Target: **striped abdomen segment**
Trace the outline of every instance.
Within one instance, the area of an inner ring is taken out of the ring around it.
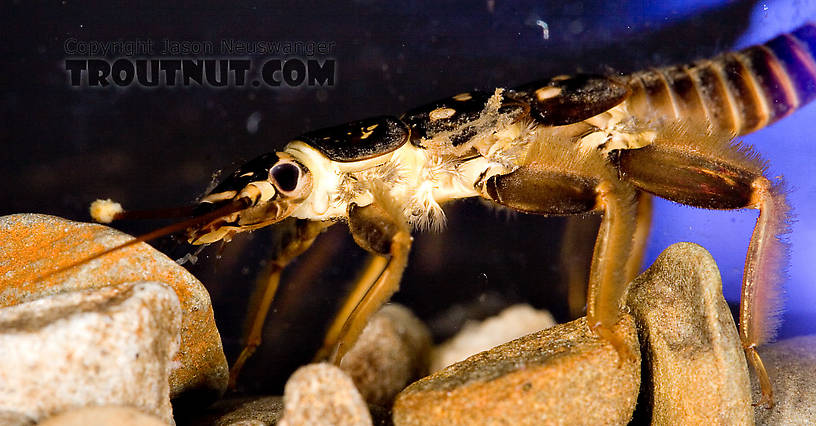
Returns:
[[[781,35],[766,43],[691,64],[666,67],[634,73],[626,77],[632,93],[626,105],[631,113],[643,119],[676,119],[701,123],[710,122],[714,128],[738,134],[746,134],[771,124],[816,98],[816,25],[809,23],[791,33]]]

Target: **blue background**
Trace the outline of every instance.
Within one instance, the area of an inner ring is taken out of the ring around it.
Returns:
[[[816,164],[816,105],[810,104],[791,116],[755,133],[739,139],[753,145],[769,163],[769,177],[783,176],[790,192],[788,199],[795,215],[788,238],[790,245],[790,266],[784,290],[786,303],[783,334],[814,333],[813,314],[816,304],[816,282],[814,276],[816,261]],[[693,241],[706,247],[717,261],[723,276],[724,290],[727,300],[738,303],[745,253],[757,215],[757,211],[712,212],[680,206],[664,200],[656,200],[652,235],[649,243],[647,264],[654,260],[663,248],[676,241]],[[740,48],[764,42],[778,34],[788,31],[809,20],[816,20],[816,1],[769,1],[757,3],[752,10],[748,27],[733,47]],[[691,14],[700,9],[714,7],[723,2],[644,2],[643,14],[654,17]]]

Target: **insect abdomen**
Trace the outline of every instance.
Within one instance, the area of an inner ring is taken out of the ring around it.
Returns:
[[[627,101],[627,109],[637,117],[661,120],[679,120],[711,123],[714,128],[738,134],[746,134],[766,126],[784,117],[816,97],[816,25],[809,23],[789,34],[781,35],[762,45],[757,45],[735,52],[726,53],[709,60],[698,61],[690,65],[678,65],[634,73],[627,77],[632,94]]]

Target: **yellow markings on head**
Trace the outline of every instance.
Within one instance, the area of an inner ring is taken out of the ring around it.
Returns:
[[[562,81],[567,80],[571,78],[571,76],[569,75],[561,74],[563,75],[559,75],[552,78],[551,81]]]
[[[441,107],[435,109],[429,113],[429,117],[431,121],[435,121],[449,118],[455,114],[456,110],[452,108]]]
[[[267,181],[257,181],[257,182],[248,183],[247,187],[252,187],[258,191],[258,200],[263,201],[267,201],[273,198],[278,194],[277,190],[274,185]],[[248,188],[242,191],[242,195],[246,194]],[[254,191],[248,195],[255,195]]]
[[[466,92],[467,93],[464,93],[458,94],[452,97],[453,100],[464,102],[464,101],[468,101],[472,99],[472,95],[471,94]]]
[[[362,133],[361,139],[367,139],[379,125],[380,124],[375,124],[365,128],[365,129]]]
[[[537,98],[540,102],[550,99],[557,96],[561,94],[562,89],[558,87],[545,86],[536,90],[535,94]]]

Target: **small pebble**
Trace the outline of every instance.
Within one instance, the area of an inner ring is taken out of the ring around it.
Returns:
[[[518,304],[506,308],[498,315],[479,322],[468,321],[457,335],[435,348],[432,354],[431,371],[437,371],[450,365],[465,359],[473,355],[531,333],[551,327],[556,324],[550,312],[537,310],[527,304]]]
[[[134,408],[129,407],[111,406],[99,406],[82,408],[65,412],[50,418],[38,424],[38,426],[110,426],[114,425],[119,426],[163,426],[167,424],[155,417],[144,413]]]
[[[357,425],[372,425],[372,419],[365,401],[355,387],[353,382],[341,369],[326,363],[308,365],[300,368],[290,377],[285,386],[284,393],[284,417],[278,424],[282,426],[291,426],[308,425],[312,426]]]
[[[427,371],[431,340],[430,333],[426,326],[407,308],[393,303],[385,306],[373,316],[355,344],[342,360],[340,368],[351,377],[362,396],[368,403],[386,407],[390,406],[395,396],[411,382],[425,375]]]
[[[772,381],[775,405],[771,410],[758,406],[754,408],[754,412],[757,425],[811,425],[816,424],[816,335],[791,338],[757,348]],[[752,374],[753,401],[759,401],[761,394],[758,381]]]
[[[589,330],[585,318],[552,327],[523,337],[478,354],[435,373],[412,384],[398,395],[393,408],[394,425],[480,424],[485,425],[594,424],[626,424],[634,411],[640,383],[640,353],[633,319],[626,314],[616,327],[636,359],[620,363],[617,350]]]
[[[666,249],[648,270],[634,280],[629,290],[628,304],[637,324],[644,355],[644,373],[650,377],[644,380],[651,404],[651,424],[753,424],[753,415],[747,366],[735,323],[723,295],[719,270],[710,254],[698,245],[690,243],[677,243]]]
[[[178,348],[181,313],[177,295],[165,284],[149,282],[114,286],[60,294],[0,309],[0,351],[3,355],[0,364],[0,410],[12,410],[39,419],[70,409],[93,405],[129,405],[155,415],[167,423],[173,422],[168,380],[173,364],[172,360]]]
[[[252,396],[250,397],[239,397],[220,400],[207,409],[200,417],[184,423],[199,426],[269,426],[277,424],[283,414],[283,400],[281,396]]]
[[[212,399],[225,392],[228,376],[228,369],[219,334],[216,328],[209,295],[203,285],[187,271],[163,254],[144,243],[133,245],[58,274],[41,279],[47,272],[51,272],[133,238],[103,225],[69,221],[58,217],[38,214],[16,214],[0,217],[0,260],[0,307],[10,306],[37,299],[43,296],[90,288],[97,288],[129,282],[158,281],[165,283],[175,290],[182,307],[182,325],[181,346],[175,361],[177,366],[170,377],[171,397],[176,398],[187,392]]]

